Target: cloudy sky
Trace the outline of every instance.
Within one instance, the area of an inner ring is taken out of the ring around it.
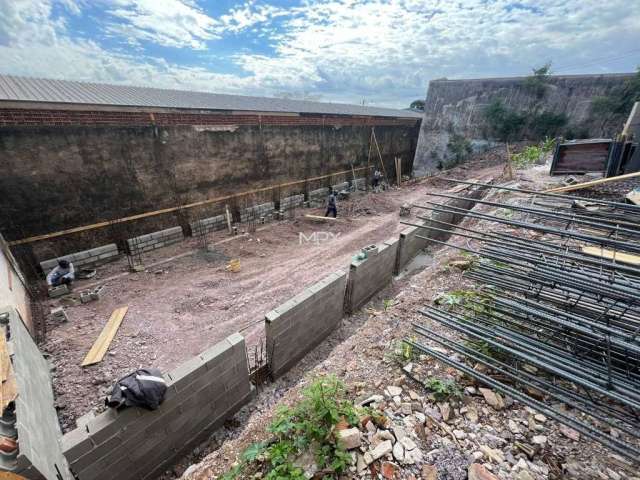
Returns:
[[[551,60],[555,73],[628,72],[640,65],[640,8],[632,7],[637,0],[397,0],[280,0],[276,1],[230,0],[0,0],[0,73],[252,95],[282,96],[405,108],[413,99],[424,98],[430,78],[466,78],[528,74],[531,68]]]

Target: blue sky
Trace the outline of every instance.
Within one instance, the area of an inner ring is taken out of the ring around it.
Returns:
[[[0,73],[252,95],[276,96],[395,107],[405,107],[416,98],[424,98],[429,80],[437,78],[470,78],[492,76],[526,75],[533,68],[551,60],[555,74],[625,72],[634,71],[640,63],[640,9],[625,0],[521,0],[322,0],[318,1],[152,0],[0,0]]]

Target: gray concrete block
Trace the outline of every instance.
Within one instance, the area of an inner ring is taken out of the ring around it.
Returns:
[[[274,310],[279,315],[268,314],[265,319],[266,339],[269,362],[273,376],[277,377],[285,372],[319,343],[340,323],[343,313],[343,301],[346,282],[346,273],[341,271],[330,275],[313,285]]]

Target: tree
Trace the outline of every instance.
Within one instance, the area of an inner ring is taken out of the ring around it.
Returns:
[[[551,61],[541,67],[532,69],[533,74],[527,77],[524,83],[525,87],[533,93],[539,100],[545,95],[547,88],[547,83],[551,68]]]
[[[423,100],[418,100],[420,99],[416,100],[415,100],[411,103],[409,108],[413,110],[415,110],[424,111],[425,107],[425,101]]]

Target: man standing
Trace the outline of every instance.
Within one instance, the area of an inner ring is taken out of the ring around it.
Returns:
[[[329,195],[327,201],[327,210],[325,214],[325,217],[329,216],[331,212],[334,218],[337,218],[336,196],[333,190],[332,190]]]
[[[381,173],[377,168],[374,172],[373,179],[373,191],[378,193],[380,184],[381,178]]]
[[[47,284],[50,286],[58,286],[64,284],[70,285],[75,278],[75,272],[74,267],[72,263],[64,259],[60,259],[57,266],[47,275]]]

